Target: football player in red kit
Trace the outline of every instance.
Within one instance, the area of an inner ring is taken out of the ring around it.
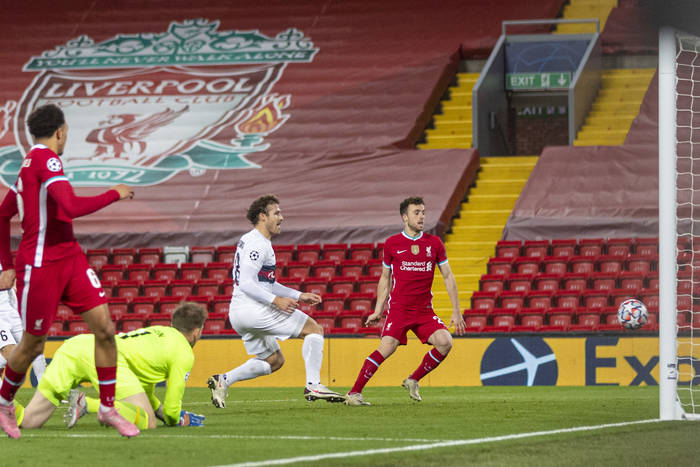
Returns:
[[[400,211],[404,224],[404,231],[390,237],[384,243],[383,270],[378,284],[375,311],[366,320],[367,326],[380,322],[386,302],[387,315],[378,349],[367,357],[353,387],[346,397],[345,405],[369,405],[363,398],[361,391],[385,359],[392,355],[399,345],[407,344],[407,332],[412,331],[422,342],[433,346],[416,370],[403,381],[403,387],[407,389],[411,398],[421,402],[418,381],[442,362],[452,348],[452,337],[448,329],[432,309],[432,286],[435,267],[440,269],[453,309],[450,326],[454,325],[456,334],[464,334],[465,324],[460,311],[456,281],[447,260],[444,245],[439,237],[424,233],[425,206],[422,197],[412,197],[404,200],[400,205]]]

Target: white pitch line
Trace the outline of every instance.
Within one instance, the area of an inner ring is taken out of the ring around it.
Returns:
[[[342,452],[287,458],[222,465],[215,467],[253,467],[290,464],[301,462],[313,462],[327,459],[351,457],[393,453],[397,452],[414,451],[446,447],[479,444],[541,436],[596,430],[633,425],[659,422],[660,418],[636,421],[577,427],[553,430],[541,431],[472,439],[444,441],[410,446]]]

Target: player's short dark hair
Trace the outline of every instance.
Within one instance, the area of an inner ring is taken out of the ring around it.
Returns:
[[[207,317],[207,311],[199,304],[192,302],[182,302],[173,313],[171,320],[171,326],[184,333],[189,333],[195,329],[202,328]]]
[[[255,200],[250,206],[247,212],[247,219],[255,226],[258,222],[259,214],[267,214],[267,207],[272,204],[279,204],[278,198],[273,195],[269,194],[260,197]]]
[[[47,138],[52,136],[58,128],[62,127],[65,123],[65,118],[61,109],[53,103],[38,107],[32,111],[27,119],[27,125],[32,136],[36,138]]]
[[[412,204],[415,205],[423,205],[425,204],[422,197],[416,196],[412,197],[409,197],[403,200],[400,204],[400,214],[402,215],[407,214],[408,208],[408,206]]]

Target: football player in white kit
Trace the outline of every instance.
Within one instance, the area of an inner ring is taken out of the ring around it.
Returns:
[[[23,332],[23,325],[17,307],[17,299],[14,289],[10,289],[0,291],[0,370],[5,368],[7,363],[7,359],[16,345],[21,339]],[[41,354],[33,360],[32,366],[37,382],[40,380],[46,367],[45,355]]]
[[[324,340],[322,327],[310,317],[298,309],[298,303],[320,304],[321,298],[318,294],[300,292],[278,283],[275,278],[276,260],[270,238],[280,233],[280,225],[283,220],[278,199],[270,194],[256,199],[248,209],[247,218],[255,227],[242,236],[238,244],[233,269],[234,289],[229,309],[229,320],[234,330],[242,337],[247,353],[255,356],[227,373],[212,375],[207,382],[212,394],[212,403],[219,408],[224,408],[228,387],[235,382],[250,379],[269,374],[282,367],[284,360],[278,341],[293,337],[303,339],[302,354],[305,363],[306,381],[304,396],[309,401],[321,399],[331,402],[344,402],[344,396],[325,387],[320,381],[320,370],[322,365]]]

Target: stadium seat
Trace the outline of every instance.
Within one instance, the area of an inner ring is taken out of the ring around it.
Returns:
[[[624,258],[628,256],[631,252],[634,241],[632,238],[609,238],[606,243],[607,243],[607,254]]]
[[[185,246],[164,246],[163,249],[163,262],[166,263],[178,264],[185,263],[189,261],[189,247]]]
[[[158,305],[158,309],[159,313],[166,315],[172,315],[172,314],[182,301],[182,297],[177,297],[168,296],[159,298]]]
[[[104,281],[118,281],[126,279],[125,274],[126,266],[122,264],[116,265],[106,264],[101,267],[101,279]]]
[[[330,334],[331,329],[335,327],[336,321],[335,314],[321,311],[318,311],[313,314],[312,318],[323,328],[324,334]]]
[[[233,280],[231,279],[227,279],[222,282],[221,288],[222,294],[223,295],[231,296],[233,292],[234,287]],[[295,288],[298,290],[298,287]]]
[[[577,315],[577,323],[569,326],[569,331],[596,331],[600,324],[600,314],[596,313],[590,313],[586,312]]]
[[[192,295],[194,287],[194,281],[181,279],[177,279],[170,282],[170,291],[169,295],[175,297],[186,297]]]
[[[331,330],[330,334],[335,335],[351,335],[355,333],[355,331],[359,328],[355,327],[338,327],[331,329]]]
[[[500,294],[500,308],[513,311],[518,312],[523,308],[524,304],[525,293],[523,292],[505,291]]]
[[[167,293],[168,281],[162,280],[157,280],[148,280],[143,282],[142,286],[143,292],[143,296],[148,297],[155,297],[157,298],[165,296]]]
[[[144,247],[146,248],[138,248],[138,262],[141,264],[148,264],[152,266],[162,262],[162,249],[160,248]]]
[[[616,311],[612,312],[606,312],[604,316],[604,323],[605,327],[601,330],[622,330],[622,327],[619,321],[618,316]]]
[[[218,262],[231,264],[234,262],[237,245],[224,245],[216,247],[216,256],[215,260]]]
[[[287,287],[297,290],[302,290],[305,281],[299,279],[286,277],[277,278],[277,282],[278,282]],[[230,295],[233,289],[231,287],[230,293],[226,292],[226,283],[232,283],[232,279],[227,279],[222,282],[222,295]],[[313,278],[309,278],[308,280],[313,280]]]
[[[321,248],[320,244],[305,244],[301,245],[297,245],[297,261],[301,261],[311,263],[313,263],[319,260],[321,256]]]
[[[71,335],[89,333],[90,331],[88,326],[86,322],[85,322],[80,318],[76,318],[76,319],[69,321],[67,330]]]
[[[113,297],[108,299],[108,309],[111,317],[113,321],[117,320],[128,313],[129,304],[129,300],[125,298],[117,297]]]
[[[284,266],[290,262],[294,260],[294,255],[295,249],[294,245],[274,245],[273,248],[275,256],[276,263],[278,267]]]
[[[479,283],[479,290],[486,292],[494,292],[498,294],[502,292],[505,288],[506,276],[497,274],[485,274],[481,276]]]
[[[147,320],[148,326],[170,326],[171,320],[169,316],[165,316],[156,313],[149,316]]]
[[[583,306],[588,310],[599,309],[603,309],[608,306],[609,298],[609,292],[606,290],[584,290],[582,298],[583,302]]]
[[[315,278],[317,277],[308,277],[303,283],[303,288],[304,292],[312,293],[320,295],[327,293],[328,289],[328,280],[323,277]]]
[[[216,254],[216,248],[213,246],[194,246],[190,248],[190,256],[189,261],[193,263],[205,263],[213,262]]]
[[[351,260],[357,260],[365,262],[373,258],[374,254],[374,245],[371,243],[353,243],[349,245],[349,256]]]
[[[526,303],[528,308],[539,309],[545,310],[553,306],[552,302],[554,292],[550,290],[548,291],[530,291],[527,295],[526,299]]]
[[[541,263],[543,267],[543,272],[549,274],[557,274],[561,275],[568,272],[568,268],[569,256],[547,256],[542,259]]]
[[[355,334],[362,335],[368,338],[374,338],[380,336],[382,330],[382,326],[362,326],[356,330]]]
[[[551,255],[555,257],[560,257],[562,256],[567,257],[576,256],[577,241],[573,239],[553,239],[551,242]]]
[[[330,282],[330,293],[343,294],[348,295],[354,291],[355,278],[351,277],[337,276],[332,278]]]
[[[373,311],[373,297],[371,294],[357,293],[352,293],[347,297],[348,309],[352,311],[361,311],[366,314],[371,314]]]
[[[514,257],[493,257],[488,260],[487,266],[487,274],[503,275],[507,275],[513,272],[513,265]]]
[[[680,311],[686,311],[691,309],[693,299],[691,295],[688,295],[684,294],[682,295],[678,295],[677,298],[677,309]]]
[[[638,298],[641,289],[631,288],[626,289],[616,289],[611,291],[611,306],[616,308],[625,300],[634,298]]]
[[[112,297],[114,293],[114,289],[116,285],[117,281],[101,281],[101,284],[102,288],[105,293],[105,297],[108,298]]]
[[[144,319],[130,318],[123,318],[120,322],[120,330],[125,333],[133,331],[144,327],[145,323]]]
[[[616,288],[617,281],[618,277],[617,273],[593,273],[590,278],[592,289],[597,290],[612,290]]]
[[[570,258],[569,262],[570,264],[571,273],[578,274],[589,274],[595,271],[595,265],[597,256],[575,256]]]
[[[127,275],[129,280],[135,280],[142,284],[145,281],[150,279],[151,271],[151,265],[147,264],[134,263],[127,266]]]
[[[641,294],[640,299],[645,305],[649,311],[658,311],[659,307],[659,294],[658,290],[656,291],[652,291],[646,292]]]
[[[363,273],[365,261],[361,260],[351,260],[345,260],[340,262],[339,268],[339,272],[341,276],[346,276],[358,278],[364,274]]]
[[[91,268],[95,269],[97,271],[101,270],[102,266],[110,263],[111,251],[108,249],[87,249],[86,252],[87,261]]]
[[[533,280],[534,289],[540,291],[555,291],[560,288],[561,278],[562,276],[558,274],[541,274],[534,277]]]
[[[180,278],[184,280],[195,281],[201,279],[204,275],[204,270],[205,266],[204,263],[180,263]]]
[[[207,264],[205,268],[205,272],[206,278],[216,280],[220,282],[231,277],[231,264],[223,262],[212,262]]]
[[[199,296],[208,296],[213,297],[219,295],[220,289],[219,291],[220,283],[215,279],[208,279],[204,278],[196,281],[196,294]]]
[[[190,295],[184,298],[185,301],[196,303],[202,306],[205,310],[209,311],[211,309],[211,305],[213,301],[213,297],[209,296]]]
[[[650,290],[658,290],[659,288],[659,277],[658,272],[653,272],[646,275],[646,280],[647,286],[646,288]]]
[[[51,336],[62,336],[66,334],[64,330],[64,325],[63,321],[54,321],[51,325],[48,331],[48,335]]]
[[[140,285],[137,281],[127,280],[123,280],[116,283],[115,292],[116,297],[120,297],[130,299],[139,296],[140,292]]]
[[[313,277],[322,278],[328,280],[336,276],[337,263],[335,261],[325,260],[320,260],[311,265],[311,274]]]
[[[546,332],[566,332],[571,324],[572,320],[572,314],[570,313],[553,312],[553,313],[549,315],[547,324],[542,326],[539,331]]]
[[[323,294],[322,311],[327,312],[338,314],[345,309],[345,305],[346,297],[344,294]]]
[[[477,291],[472,294],[471,301],[471,311],[481,313],[491,313],[496,306],[497,294],[493,292],[481,292]]]
[[[629,271],[624,271],[620,273],[619,280],[620,288],[627,289],[642,289],[644,285],[644,274],[639,272]]]
[[[286,269],[288,277],[304,280],[309,277],[311,268],[311,263],[307,261],[294,261],[287,264]]]
[[[511,328],[515,325],[515,315],[511,314],[498,314],[493,316],[493,326],[496,328],[504,328],[504,332],[509,332]]]
[[[563,276],[562,281],[563,286],[564,290],[571,290],[582,291],[587,288],[588,280],[588,275],[583,273],[568,273]]]
[[[177,275],[178,269],[177,265],[175,264],[158,263],[158,264],[153,265],[153,278],[156,280],[163,280],[170,281],[175,279]]]
[[[526,294],[530,291],[533,278],[533,274],[519,274],[515,273],[509,275],[507,280],[508,282],[508,291],[515,292],[521,292]]]
[[[520,324],[513,326],[511,329],[512,332],[538,332],[543,325],[544,319],[544,315],[540,314],[527,314],[520,317]]]
[[[495,251],[496,257],[503,258],[513,258],[521,256],[522,242],[520,241],[511,241],[501,240],[496,243]]]
[[[465,328],[466,332],[480,332],[486,326],[487,322],[487,315],[483,314],[464,313],[463,317],[465,321]]]
[[[606,255],[602,255],[598,257],[598,270],[602,273],[620,273],[623,269],[625,259],[619,256]]]
[[[228,313],[231,300],[230,296],[221,295],[217,295],[212,298],[212,312],[217,313]]]
[[[555,297],[555,303],[557,308],[575,309],[580,306],[580,297],[581,291],[575,290],[560,290],[555,292],[554,299]]]
[[[627,270],[631,272],[638,272],[644,274],[648,274],[651,270],[656,268],[656,264],[658,260],[657,256],[653,255],[631,255],[627,260]]]
[[[658,238],[636,238],[634,244],[634,254],[639,255],[658,255],[658,245],[659,241]]]
[[[207,319],[204,325],[203,334],[213,335],[220,334],[225,328],[225,319]]]
[[[360,311],[348,310],[343,310],[338,316],[338,323],[341,328],[359,328],[363,326],[363,318],[364,312]]]
[[[541,259],[538,257],[516,257],[513,262],[512,266],[515,273],[522,274],[535,274],[539,273]]]
[[[378,281],[377,277],[366,276],[362,276],[357,279],[358,289],[359,293],[370,293],[376,297]]]
[[[376,244],[375,251],[375,255],[380,261],[383,260],[384,252],[384,246],[385,246],[384,242],[379,242]]]
[[[55,317],[55,319],[62,321],[65,321],[72,317],[73,317],[73,313],[71,309],[66,305],[62,303],[61,302],[58,306]]]
[[[346,259],[347,253],[347,244],[323,244],[323,259],[326,260],[334,261],[338,263]]]
[[[578,243],[579,243],[579,255],[584,256],[591,256],[596,257],[603,254],[603,250],[605,243],[604,239],[600,238],[596,238],[594,239],[580,239]]]
[[[139,315],[149,315],[155,312],[156,308],[156,304],[158,300],[158,297],[152,296],[146,296],[144,297],[135,297],[131,302],[131,307],[132,313]]]
[[[523,255],[527,257],[535,257],[542,258],[548,255],[549,245],[549,240],[526,240],[523,244]]]
[[[112,252],[112,263],[116,265],[122,264],[126,266],[134,263],[136,258],[137,252],[136,248],[115,248]]]
[[[377,278],[381,276],[384,267],[381,259],[372,259],[367,261],[366,266],[368,276]]]

